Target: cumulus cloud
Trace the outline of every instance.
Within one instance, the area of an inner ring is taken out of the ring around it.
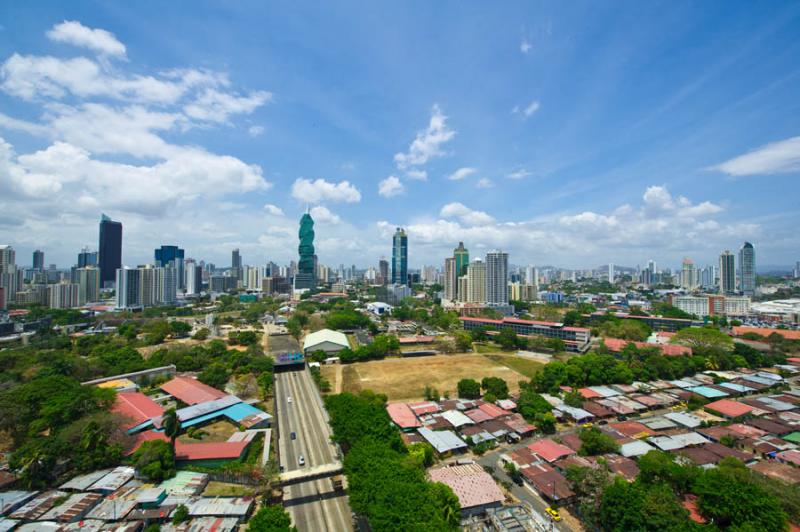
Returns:
[[[187,116],[200,120],[214,122],[226,122],[231,114],[249,114],[272,99],[272,93],[265,91],[254,91],[245,96],[224,92],[208,88],[191,103],[185,106],[184,110]]]
[[[462,167],[447,176],[448,179],[454,181],[458,180],[462,180],[478,171],[474,168],[470,167]]]
[[[291,193],[294,198],[302,202],[317,204],[325,201],[351,203],[358,203],[361,199],[361,195],[358,189],[348,181],[342,181],[338,183],[330,182],[324,179],[320,178],[313,181],[302,177],[295,180],[292,186]]]
[[[440,109],[438,105],[433,105],[430,119],[427,129],[418,132],[407,153],[396,153],[394,159],[399,169],[406,170],[411,167],[423,165],[433,158],[444,155],[443,146],[455,137],[456,132],[447,126],[447,118]]]
[[[47,32],[47,36],[51,41],[69,44],[79,47],[87,48],[99,54],[107,56],[112,56],[124,58],[126,54],[126,47],[111,33],[102,29],[94,29],[87,27],[76,21],[66,21],[57,24]]]
[[[263,208],[270,214],[272,215],[279,216],[284,216],[284,213],[282,209],[273,204],[265,204]]]
[[[515,180],[520,180],[532,174],[529,171],[523,168],[514,171],[506,175],[507,178]]]
[[[381,181],[378,186],[379,195],[388,198],[404,193],[405,188],[399,179],[394,176],[389,176]]]
[[[248,134],[252,137],[256,137],[261,135],[264,131],[265,130],[263,126],[251,126],[248,130]]]
[[[477,188],[492,188],[494,185],[493,181],[487,178],[482,178],[476,183]]]
[[[540,103],[538,100],[534,100],[524,107],[516,106],[512,109],[512,114],[521,114],[526,119],[536,113],[540,108]]]
[[[792,172],[800,170],[800,136],[798,136],[765,145],[713,167],[713,169],[718,170],[732,176],[765,175]]]
[[[316,206],[310,209],[310,213],[315,222],[329,224],[338,224],[341,222],[341,218],[337,215],[331,212],[330,210],[323,206]]]
[[[423,181],[427,180],[427,173],[425,170],[415,169],[410,169],[406,171],[406,176],[411,179]]]
[[[442,218],[455,218],[467,225],[475,225],[486,224],[494,222],[494,218],[482,211],[474,210],[469,208],[462,204],[457,202],[453,202],[443,206],[439,213]]]
[[[527,38],[523,38],[520,44],[520,51],[524,54],[525,54],[529,53],[532,49],[532,45]]]

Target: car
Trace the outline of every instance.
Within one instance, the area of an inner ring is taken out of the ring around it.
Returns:
[[[296,434],[295,432],[291,432],[290,434],[290,438],[291,440],[295,440],[296,438]]]
[[[558,511],[554,509],[551,507],[547,507],[545,511],[550,516],[552,520],[557,522],[561,521],[561,517]]]
[[[298,464],[301,466],[305,465],[305,460],[303,455],[300,455],[298,460]]]
[[[582,428],[587,429],[592,427],[593,425],[594,424],[590,422],[586,422],[581,425]]]
[[[601,420],[597,423],[600,425],[607,425],[608,423],[608,421],[606,420]]]
[[[291,404],[292,402],[292,398],[293,397],[289,396],[287,398],[287,403]]]

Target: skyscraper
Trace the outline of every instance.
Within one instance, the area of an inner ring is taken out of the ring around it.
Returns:
[[[299,255],[299,259],[296,272],[294,275],[294,290],[311,289],[316,288],[316,258],[313,243],[315,234],[314,231],[314,221],[308,212],[301,217],[299,231],[299,245],[298,249]]]
[[[467,293],[466,301],[472,303],[487,303],[486,290],[487,282],[487,269],[486,264],[477,258],[475,261],[468,265],[467,274]]]
[[[40,272],[44,270],[44,252],[36,249],[33,253],[32,264],[34,270]]]
[[[608,281],[613,284],[615,279],[614,269],[614,265],[613,263],[609,263],[608,268]]]
[[[183,249],[173,245],[163,245],[159,248],[155,249],[154,255],[156,267],[166,267],[171,263],[176,270],[177,282],[177,288],[181,289],[185,288],[185,268],[184,261],[185,253]]]
[[[194,260],[190,259],[185,261],[184,267],[185,269],[185,286],[187,295],[198,295],[202,290],[202,267],[196,264]]]
[[[382,258],[379,262],[379,273],[381,280],[380,284],[385,285],[389,282],[389,262]]]
[[[486,254],[486,302],[491,305],[508,305],[508,254],[500,251],[493,251]]]
[[[141,280],[141,270],[133,268],[121,268],[116,271],[116,308],[123,309],[141,307],[141,292],[140,288]]]
[[[734,256],[728,249],[720,255],[719,278],[719,290],[721,294],[731,294],[735,293],[736,287],[735,262]]]
[[[466,275],[469,262],[469,252],[464,246],[463,242],[459,242],[458,247],[454,249],[454,256],[456,263],[456,275],[461,276]]]
[[[98,266],[98,252],[90,252],[88,247],[84,247],[78,255],[78,268],[84,268],[88,266]]]
[[[231,269],[231,275],[238,280],[242,280],[242,263],[239,249],[237,248],[232,250]]]
[[[114,283],[116,279],[116,270],[121,268],[122,244],[122,223],[111,220],[107,215],[102,214],[99,230],[99,255],[98,260],[101,273],[101,285],[106,286]]]
[[[444,271],[444,301],[454,301],[457,299],[458,291],[457,282],[458,284],[458,277],[457,272],[456,259],[452,257],[445,258]]]
[[[756,261],[754,248],[751,243],[745,241],[739,251],[740,290],[744,296],[753,296],[755,292],[756,282]]]
[[[401,228],[397,228],[393,238],[392,265],[392,284],[408,284],[408,240],[406,232]]]
[[[693,290],[698,286],[699,282],[698,274],[694,262],[688,257],[683,259],[682,267],[680,285],[684,290]]]

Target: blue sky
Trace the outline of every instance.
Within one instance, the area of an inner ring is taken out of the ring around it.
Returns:
[[[298,216],[309,206],[317,221],[317,251],[322,263],[370,265],[389,253],[394,226],[408,227],[411,265],[436,264],[462,239],[475,256],[502,247],[514,262],[588,268],[611,261],[630,266],[652,259],[674,268],[685,255],[702,264],[713,262],[720,251],[753,241],[761,264],[790,264],[800,259],[800,98],[800,3],[686,2],[504,3],[498,7],[476,2],[339,3],[309,6],[286,3],[39,2],[35,4],[4,2],[0,8],[0,238],[15,246],[24,265],[34,247],[45,249],[47,261],[69,266],[82,245],[96,246],[96,225],[102,211],[125,224],[124,263],[152,261],[152,249],[161,244],[182,244],[188,255],[227,265],[232,247],[240,247],[246,263],[284,262],[295,257]]]

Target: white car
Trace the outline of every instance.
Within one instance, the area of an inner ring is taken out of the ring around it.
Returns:
[[[287,397],[287,403],[291,404],[292,402],[292,397],[288,396],[290,397]]]
[[[303,455],[300,455],[298,461],[299,465],[301,466],[305,465],[305,460]]]

